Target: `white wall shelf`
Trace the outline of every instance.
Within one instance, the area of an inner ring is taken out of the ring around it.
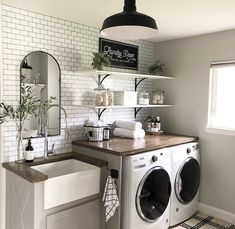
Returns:
[[[98,70],[93,69],[91,70],[82,70],[79,72],[86,76],[98,77],[99,75],[102,76],[107,76],[105,75],[111,76],[111,75],[115,77],[116,76],[120,77],[119,76],[137,79],[145,78],[154,79],[174,79],[174,77],[165,76],[157,75],[152,75],[137,73],[118,72],[111,71],[99,70]]]
[[[80,106],[93,109],[113,109],[128,108],[151,108],[166,107],[170,107],[174,105],[169,105],[163,104],[161,105],[140,105],[126,106],[118,105],[106,106],[102,106],[86,105],[78,105],[76,106]]]
[[[110,109],[114,109],[131,108],[135,108],[135,119],[137,114],[142,108],[162,108],[171,107],[174,105],[168,105],[164,104],[160,105],[153,105],[149,104],[151,105],[141,105],[125,106],[120,105],[106,106],[102,106],[86,105],[78,105],[76,106],[80,106],[88,108],[93,109],[97,112],[98,118],[99,120],[101,116],[105,110]]]
[[[97,78],[97,81],[98,85],[102,84],[105,79],[110,76],[119,77],[123,77],[135,79],[135,90],[136,92],[139,85],[142,81],[143,81],[147,79],[156,80],[162,79],[166,80],[170,80],[175,79],[174,77],[158,75],[150,75],[138,73],[117,72],[113,71],[100,70],[90,69],[92,70],[87,69],[83,70],[80,70],[81,75]],[[135,110],[135,119],[137,114],[142,108],[157,108],[170,107],[173,105],[167,105],[163,104],[165,105],[144,105],[124,106],[117,105],[109,106],[101,106],[85,105],[81,105],[81,106],[89,108],[94,109],[97,111],[98,118],[99,120],[101,116],[106,109],[110,109],[129,108],[134,108]]]

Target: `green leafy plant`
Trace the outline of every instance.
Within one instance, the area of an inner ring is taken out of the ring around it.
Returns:
[[[109,58],[107,58],[104,54],[97,52],[99,53],[93,52],[93,60],[92,65],[93,69],[102,70],[103,70],[104,65],[105,66],[109,66],[110,64]]]
[[[158,60],[156,62],[148,67],[148,72],[151,74],[159,74],[163,73],[164,67],[166,65],[160,62],[162,61]]]
[[[42,111],[48,107],[53,101],[56,97],[50,97],[49,100],[42,101],[35,96],[33,92],[32,87],[26,84],[25,83],[25,77],[21,75],[21,97],[19,103],[19,105],[15,106],[11,105],[7,105],[4,103],[0,103],[0,124],[4,123],[5,122],[9,119],[13,120],[16,126],[18,132],[17,137],[17,161],[15,162],[19,163],[23,162],[22,153],[24,150],[22,136],[22,129],[25,121],[28,117],[29,115],[33,115],[36,117],[40,115]]]
[[[154,122],[154,118],[150,115],[149,115],[145,118],[144,122],[150,123]]]
[[[149,123],[156,123],[157,121],[157,117],[159,116],[153,116],[149,115],[145,118],[144,122]]]
[[[28,117],[29,115],[33,115],[36,117],[40,115],[42,110],[46,108],[50,104],[52,103],[55,98],[56,97],[50,97],[49,100],[42,101],[36,97],[33,93],[32,87],[24,83],[26,77],[22,76],[21,77],[21,98],[18,106],[8,105],[4,103],[0,103],[0,125],[8,120],[6,119],[10,119],[14,121],[19,132],[22,131],[22,128],[25,121]]]

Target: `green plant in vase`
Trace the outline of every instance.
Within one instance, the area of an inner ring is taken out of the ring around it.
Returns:
[[[156,62],[148,67],[148,72],[152,75],[158,75],[162,74],[165,66],[166,65],[160,62],[162,61],[158,60]]]
[[[107,57],[103,54],[98,52],[99,53],[93,52],[93,58],[92,65],[93,69],[102,70],[103,70],[104,65],[105,66],[109,66],[110,64],[109,58]]]
[[[49,100],[42,101],[34,95],[33,91],[31,86],[25,84],[25,77],[21,75],[21,99],[20,97],[19,105],[15,106],[13,105],[7,105],[4,103],[0,103],[0,124],[2,124],[10,119],[15,123],[17,130],[18,134],[17,135],[17,162],[22,162],[24,149],[23,144],[22,136],[23,126],[29,115],[33,115],[36,117],[40,115],[42,111],[46,108],[52,103],[55,98],[56,97],[50,97]]]

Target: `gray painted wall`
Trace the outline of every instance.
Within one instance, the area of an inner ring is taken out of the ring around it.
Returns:
[[[205,128],[207,120],[208,92],[209,84],[209,66],[211,61],[235,59],[235,30],[217,33],[157,43],[155,52],[156,58],[161,60],[167,64],[167,73],[176,77],[174,81],[166,81],[156,82],[158,87],[166,90],[166,100],[170,103],[176,104],[173,108],[162,110],[158,112],[162,117],[164,129],[170,132],[199,136],[201,145],[201,168],[202,176],[201,185],[200,202],[235,214],[235,136],[230,136],[206,133]]]

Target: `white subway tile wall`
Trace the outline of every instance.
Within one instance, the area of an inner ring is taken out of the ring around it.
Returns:
[[[95,79],[82,75],[78,70],[84,68],[91,68],[92,56],[92,52],[98,52],[99,29],[69,21],[64,20],[4,5],[2,5],[2,25],[3,47],[3,101],[9,104],[17,105],[20,97],[19,82],[20,64],[24,57],[30,52],[40,50],[47,52],[54,56],[57,60],[61,68],[61,104],[66,110],[68,114],[68,122],[70,133],[69,139],[64,139],[64,134],[62,131],[61,136],[49,137],[49,147],[55,142],[56,153],[61,153],[71,151],[72,147],[71,142],[72,140],[84,138],[84,130],[83,126],[86,119],[92,119],[97,120],[97,116],[94,110],[74,105],[75,104],[92,104],[92,91],[97,85]],[[16,159],[16,128],[13,122],[9,120],[4,126],[3,130],[4,146],[4,161],[12,161]],[[146,41],[128,42],[139,46],[139,72],[146,73],[148,66],[154,62],[154,44]],[[107,122],[111,122],[119,118],[134,120],[134,109],[126,108],[127,109],[108,110],[103,113],[102,119]],[[134,90],[134,80],[123,77],[119,78],[110,77],[105,81],[104,85],[109,88],[117,90],[124,90],[122,89]],[[35,157],[43,156],[44,138],[39,138],[32,141],[35,151]],[[152,90],[152,82],[148,80],[139,86],[139,90]],[[142,120],[150,112],[146,109],[139,112],[137,119]],[[126,72],[128,70],[116,69],[110,69],[113,70]],[[62,113],[62,128],[64,124],[64,118]],[[127,72],[136,72],[129,70]]]

